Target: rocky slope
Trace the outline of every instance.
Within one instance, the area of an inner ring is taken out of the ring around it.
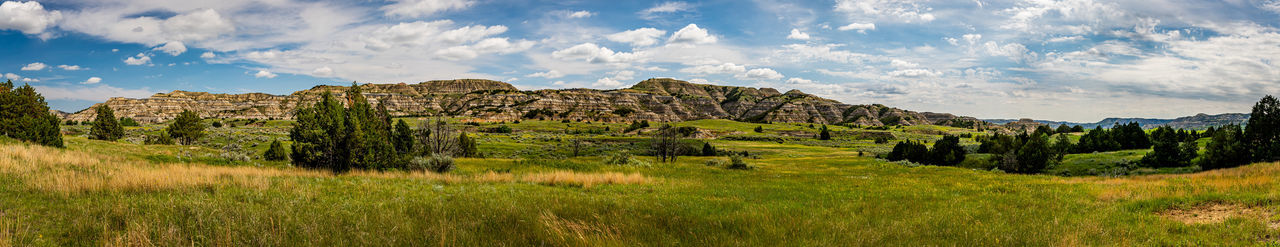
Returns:
[[[795,90],[781,93],[774,89],[697,84],[679,80],[661,78],[645,80],[627,89],[613,90],[574,89],[521,91],[509,84],[497,81],[470,79],[431,81],[414,84],[367,84],[362,86],[366,97],[376,104],[385,104],[392,114],[398,116],[417,116],[436,115],[463,116],[489,121],[510,121],[519,119],[580,120],[620,122],[638,120],[661,121],[680,121],[702,119],[728,119],[752,122],[797,122],[827,124],[847,123],[866,126],[938,124],[956,126],[985,126],[990,125],[974,118],[941,113],[920,113],[879,105],[852,105],[811,95]],[[344,96],[346,86],[318,86],[288,95],[274,95],[258,93],[240,94],[216,94],[180,91],[156,94],[145,99],[113,98],[103,103],[113,109],[118,117],[130,117],[141,122],[162,122],[173,118],[186,109],[193,110],[208,118],[249,119],[290,119],[295,108],[317,102],[323,92],[330,92],[339,97]],[[65,117],[70,120],[80,121],[91,120],[95,115],[94,106]]]
[[[1065,124],[1070,126],[1079,125],[1091,129],[1098,126],[1105,128],[1109,128],[1117,124],[1123,124],[1132,122],[1136,122],[1144,128],[1150,129],[1165,126],[1184,129],[1205,129],[1212,126],[1221,126],[1233,124],[1242,125],[1246,123],[1249,118],[1250,114],[1244,113],[1228,113],[1212,115],[1202,113],[1193,116],[1189,116],[1172,119],[1130,118],[1107,118],[1095,123],[1081,123],[1054,121],[1038,120],[1033,120],[1035,122],[1052,126],[1057,126],[1061,124]],[[997,124],[1004,124],[1020,120],[1002,119],[986,119],[985,121]]]

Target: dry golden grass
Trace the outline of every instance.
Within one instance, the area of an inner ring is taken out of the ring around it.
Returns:
[[[599,173],[578,173],[570,171],[553,171],[555,172],[539,173],[526,175],[522,177],[521,181],[547,185],[562,185],[588,188],[598,184],[642,184],[647,183],[649,179],[639,173],[627,174],[615,172]]]
[[[39,190],[66,193],[93,191],[151,191],[198,186],[209,186],[221,184],[231,184],[259,188],[269,187],[271,183],[270,178],[282,176],[323,176],[325,173],[293,169],[273,169],[249,167],[230,167],[177,164],[152,164],[148,162],[58,149],[34,145],[6,145],[0,148],[0,172],[16,175],[29,186]]]
[[[263,189],[272,186],[272,178],[298,176],[312,177],[333,176],[328,172],[298,169],[214,166],[194,164],[156,164],[146,161],[31,145],[16,144],[0,146],[0,173],[14,174],[27,185],[38,190],[68,194],[72,193],[94,191],[153,191],[203,186],[234,185]],[[575,173],[568,170],[524,175],[519,181],[548,185],[566,185],[580,187],[589,187],[600,184],[644,184],[649,180],[641,174],[603,173]],[[517,182],[516,175],[490,172],[469,176],[428,172],[386,172],[356,170],[340,176],[346,177],[365,177],[395,179],[418,179],[449,184],[468,182],[493,183]]]
[[[1183,197],[1193,195],[1211,193],[1227,193],[1245,191],[1273,191],[1280,186],[1280,163],[1260,163],[1231,169],[1222,169],[1190,174],[1178,174],[1139,176],[1120,178],[1077,178],[1069,181],[1093,184],[1098,198],[1105,201],[1126,200],[1138,200],[1171,197]]]
[[[3,212],[0,212],[0,247],[8,247],[13,246],[12,241],[13,236],[13,232],[12,228],[15,226],[6,216]]]

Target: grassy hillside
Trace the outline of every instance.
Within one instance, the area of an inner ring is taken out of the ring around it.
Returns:
[[[1260,245],[1279,242],[1280,164],[1270,163],[1192,174],[1136,176],[1118,178],[1021,175],[953,167],[913,166],[881,161],[870,156],[887,145],[849,136],[860,131],[887,131],[896,137],[928,139],[963,129],[923,126],[889,130],[831,128],[838,133],[836,140],[820,141],[804,138],[764,141],[718,139],[709,141],[722,150],[751,152],[751,170],[732,170],[706,164],[721,157],[681,157],[678,163],[656,163],[652,157],[637,156],[631,165],[606,165],[605,156],[618,153],[642,154],[645,138],[619,132],[625,124],[530,122],[511,124],[515,134],[478,134],[481,149],[490,159],[459,159],[459,170],[451,173],[357,172],[339,175],[293,168],[284,163],[262,161],[258,156],[272,138],[282,138],[287,124],[212,129],[208,142],[197,146],[146,146],[124,142],[102,142],[69,135],[65,151],[5,141],[0,146],[0,246],[131,245],[530,245],[612,246],[633,244],[714,246],[833,245],[1016,245]],[[758,124],[694,120],[678,124],[749,135]],[[584,138],[594,142],[586,157],[567,157],[559,147],[565,138]],[[817,131],[805,125],[771,124],[762,135],[798,137]],[[567,134],[552,131],[605,127],[610,132]],[[497,122],[462,127],[476,129],[497,126]],[[1106,157],[1067,157],[1072,162]],[[225,153],[234,142],[239,149]]]

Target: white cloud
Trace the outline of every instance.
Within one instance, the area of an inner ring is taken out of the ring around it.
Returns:
[[[868,21],[875,21],[879,20],[909,23],[917,22],[924,23],[931,22],[937,18],[931,13],[932,9],[917,0],[837,0],[834,10],[847,15],[852,19]]]
[[[592,16],[596,14],[595,13],[588,11],[582,10],[584,11],[578,11],[569,13],[567,16],[569,18],[587,18]]]
[[[693,67],[681,69],[680,72],[692,74],[706,75],[711,74],[740,74],[747,71],[745,66],[739,65],[732,63],[722,63],[724,64],[705,65],[701,65]]]
[[[772,69],[766,68],[758,68],[747,71],[744,75],[740,76],[747,79],[762,80],[775,80],[783,78],[784,76],[778,72]]]
[[[102,80],[102,78],[98,77],[91,77],[86,80],[80,83],[83,84],[96,84],[101,82]]]
[[[787,37],[787,39],[802,40],[809,40],[810,38],[809,34],[793,28],[790,33]]]
[[[83,68],[77,65],[58,65],[57,67],[64,70],[69,71],[73,71],[82,70]]]
[[[610,88],[608,89],[618,88],[626,83],[622,81],[632,80],[637,72],[626,70],[623,71],[618,71],[611,73],[612,77],[606,77],[598,79],[592,86],[598,88]]]
[[[38,62],[34,62],[27,65],[26,65],[20,69],[23,71],[33,71],[44,70],[47,66],[46,64]]]
[[[868,30],[875,30],[876,27],[874,23],[852,23],[847,25],[836,28],[841,31],[846,31],[855,30],[861,33],[865,33]]]
[[[641,28],[612,34],[605,37],[611,41],[630,44],[637,47],[651,46],[659,42],[660,37],[666,34],[666,31],[653,28]]]
[[[268,71],[264,70],[259,70],[258,72],[253,75],[257,78],[268,78],[268,79],[277,77],[278,75]]]
[[[792,77],[794,78],[790,78],[785,82],[788,84],[812,84],[813,82],[812,80],[796,77]]]
[[[13,73],[5,73],[4,76],[6,79],[13,80],[19,80],[24,77]]]
[[[173,56],[179,55],[183,53],[187,50],[186,46],[181,42],[177,41],[170,41],[161,46],[157,46],[152,50],[161,51],[167,53]]]
[[[333,69],[327,66],[323,66],[325,67],[321,67],[314,69],[311,73],[311,75],[318,77],[330,77],[334,75],[334,73]]]
[[[204,8],[200,9],[186,10],[186,12],[163,20],[153,17],[146,16],[140,17],[127,17],[133,14],[125,9],[115,10],[83,11],[72,14],[60,27],[64,29],[99,36],[110,40],[154,46],[165,44],[173,41],[190,42],[205,41],[233,33],[237,30],[233,22],[214,9]]]
[[[1021,44],[1015,43],[1009,43],[1001,45],[993,41],[989,41],[983,44],[983,47],[988,54],[994,56],[1000,56],[1007,57],[1013,61],[1023,63],[1032,61],[1038,57],[1037,53],[1031,51]]]
[[[1046,40],[1046,42],[1050,43],[1071,42],[1081,41],[1085,39],[1081,36],[1077,35],[1075,36],[1071,36],[1057,37]]]
[[[686,2],[674,1],[676,2],[666,2],[658,4],[650,8],[643,10],[638,13],[642,19],[651,20],[658,18],[658,14],[670,13],[683,12],[691,11],[694,6]]]
[[[46,11],[40,3],[35,1],[27,2],[6,1],[0,5],[0,30],[7,29],[17,30],[29,35],[41,35],[43,40],[50,37],[45,31],[49,28],[53,27],[62,17],[61,11]]]
[[[672,34],[672,36],[668,39],[668,43],[675,44],[692,44],[696,45],[705,44],[712,44],[717,42],[717,38],[709,34],[707,29],[700,28],[695,24],[688,24],[688,25]]]
[[[212,52],[205,52],[200,55],[200,58],[205,59],[212,59],[216,57],[216,55]]]
[[[125,89],[113,87],[103,84],[99,84],[95,87],[76,86],[67,87],[33,86],[38,92],[47,99],[52,100],[77,100],[99,102],[105,101],[112,97],[143,98],[153,95],[156,92],[151,92],[148,88],[136,89]]]
[[[31,78],[22,78],[21,81],[26,82],[40,82],[40,80],[39,79]]]
[[[902,77],[911,78],[926,77],[937,76],[938,74],[932,71],[925,69],[904,69],[900,70],[897,70],[889,72],[888,75],[894,77]]]
[[[382,7],[387,16],[393,16],[411,18],[416,18],[427,17],[436,13],[445,11],[466,9],[475,3],[469,0],[393,0],[395,3]]]
[[[626,63],[635,61],[640,59],[640,55],[633,53],[615,52],[608,48],[599,46],[593,43],[584,43],[568,48],[552,52],[552,57],[559,59],[576,60],[586,61],[592,63]]]
[[[128,65],[146,65],[151,63],[151,56],[143,53],[140,53],[135,56],[127,58],[127,59],[123,61]]]
[[[531,77],[538,77],[550,79],[560,78],[566,75],[556,70],[549,70],[551,71],[533,73],[526,76]]]

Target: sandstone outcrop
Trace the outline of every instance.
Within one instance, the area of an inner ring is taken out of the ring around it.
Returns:
[[[615,90],[570,89],[522,91],[504,82],[474,79],[429,81],[415,84],[362,84],[363,93],[373,104],[385,104],[391,114],[397,116],[421,116],[436,115],[461,116],[490,121],[507,121],[527,119],[610,121],[615,122],[642,120],[666,122],[705,119],[727,119],[751,122],[797,122],[823,124],[853,124],[865,126],[937,124],[974,119],[945,114],[913,112],[881,105],[850,105],[793,90],[782,94],[775,89],[697,84],[673,79],[658,78],[642,81],[630,88]],[[274,95],[259,93],[237,94],[219,94],[179,91],[157,94],[145,99],[113,98],[103,103],[114,110],[117,117],[130,117],[138,121],[150,123],[167,121],[188,108],[207,118],[246,119],[291,119],[294,109],[317,102],[324,92],[330,92],[336,97],[343,97],[348,86],[318,86],[287,95]],[[82,121],[94,119],[96,106],[65,116],[68,120]]]

